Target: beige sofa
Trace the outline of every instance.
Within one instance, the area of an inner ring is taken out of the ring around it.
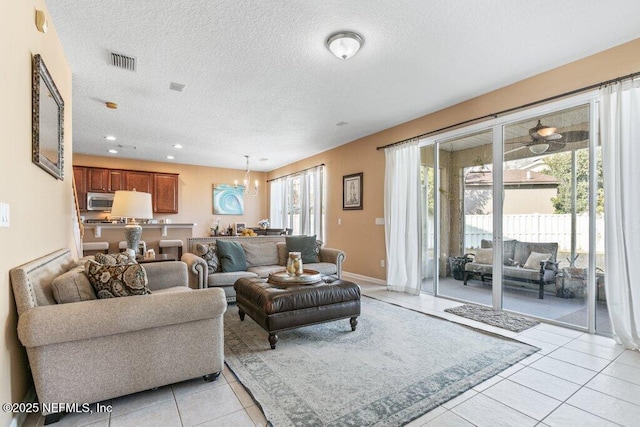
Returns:
[[[223,288],[228,302],[234,302],[237,296],[233,287],[236,280],[246,277],[254,278],[258,277],[265,278],[272,272],[284,269],[287,255],[286,236],[265,236],[247,237],[230,236],[226,237],[188,238],[187,251],[180,259],[188,265],[190,288]],[[247,267],[245,271],[223,272],[214,268],[204,259],[196,254],[198,245],[204,245],[215,246],[217,240],[239,241],[247,256]],[[340,279],[342,274],[342,264],[347,256],[342,250],[321,247],[321,242],[319,242],[319,263],[305,263],[303,268],[319,271],[322,275],[335,277]]]
[[[70,270],[79,264],[67,249],[62,249],[11,270],[10,275],[18,312],[18,337],[26,349],[39,403],[96,402],[201,376],[212,381],[223,368],[224,359],[223,332],[223,315],[227,306],[222,289],[211,289],[193,291],[187,286],[188,276],[186,265],[179,261],[143,264],[152,294],[57,304],[54,298],[52,282],[54,278]]]

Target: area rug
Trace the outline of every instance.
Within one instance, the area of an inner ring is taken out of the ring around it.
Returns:
[[[280,427],[293,426],[398,426],[403,425],[469,389],[539,350],[535,347],[369,298],[362,297],[362,311],[356,331],[352,332],[347,319],[280,332],[276,350],[270,350],[266,332],[247,316],[241,323],[236,305],[230,305],[225,315],[225,357],[227,365],[258,403],[271,425]]]
[[[520,332],[539,324],[539,322],[526,317],[505,312],[493,310],[492,308],[473,304],[467,304],[456,307],[444,309],[445,311],[453,314],[495,326],[515,332]]]

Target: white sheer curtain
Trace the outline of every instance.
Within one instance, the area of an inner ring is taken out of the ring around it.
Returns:
[[[420,262],[421,233],[420,178],[420,153],[417,139],[405,144],[385,149],[385,173],[384,196],[385,233],[387,260],[387,289],[418,295],[421,287]]]
[[[287,192],[286,179],[278,179],[270,182],[270,227],[275,228],[287,228]]]
[[[610,316],[615,340],[628,349],[640,349],[640,263],[636,258],[640,253],[640,194],[637,187],[640,182],[640,80],[619,83],[602,89],[600,95],[600,126],[603,156],[603,162],[605,205],[605,270],[606,276],[605,283],[608,309]]]
[[[324,166],[318,166],[304,171],[297,174],[271,181],[270,192],[270,214],[271,228],[293,228],[295,234],[316,235],[318,239],[324,241]]]

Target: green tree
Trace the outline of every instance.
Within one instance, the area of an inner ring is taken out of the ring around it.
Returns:
[[[563,152],[544,157],[544,161],[547,167],[544,173],[555,177],[559,182],[557,197],[551,199],[557,214],[564,214],[571,213],[572,209],[571,192],[572,194],[572,169],[571,152]],[[588,211],[589,183],[589,152],[587,148],[576,150],[576,180],[577,184],[576,189],[576,213],[583,213]],[[597,213],[604,213],[604,202],[602,170],[602,161],[599,149],[597,155],[597,174],[598,188],[596,206]]]

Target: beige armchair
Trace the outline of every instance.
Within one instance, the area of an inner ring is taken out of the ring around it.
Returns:
[[[52,289],[52,280],[77,265],[69,250],[62,249],[11,270],[11,280],[18,311],[18,337],[26,349],[39,403],[92,403],[205,375],[205,380],[214,380],[223,369],[224,355],[223,315],[227,305],[222,289],[191,290],[188,286],[187,265],[179,261],[144,264],[152,294],[108,299],[99,299],[61,304],[56,304]]]

